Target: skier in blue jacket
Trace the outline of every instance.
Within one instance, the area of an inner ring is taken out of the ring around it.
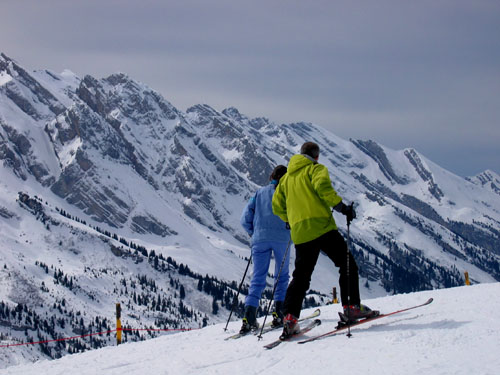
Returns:
[[[289,262],[290,254],[287,247],[290,243],[290,234],[288,225],[272,212],[272,198],[276,187],[280,179],[288,170],[284,165],[278,165],[273,171],[270,177],[270,184],[259,189],[247,204],[242,214],[240,222],[243,227],[251,237],[251,247],[253,263],[253,272],[248,295],[245,301],[245,314],[240,334],[259,329],[256,317],[256,313],[262,293],[266,285],[266,280],[272,253],[274,253],[275,261],[275,268],[274,273],[276,288],[274,297],[273,326],[278,327],[283,324],[283,315],[282,310],[289,279]],[[282,262],[283,267],[279,273]]]

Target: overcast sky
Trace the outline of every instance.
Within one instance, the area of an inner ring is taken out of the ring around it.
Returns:
[[[29,70],[46,69],[59,73],[68,68],[82,78],[86,73],[100,79],[116,72],[122,72],[160,92],[172,104],[183,111],[195,104],[206,103],[218,110],[233,106],[249,117],[266,117],[278,123],[303,121],[315,123],[346,139],[371,139],[397,150],[411,146],[438,164],[461,176],[471,176],[488,168],[500,174],[500,1],[496,0],[279,0],[183,0],[175,1],[129,0],[0,0],[0,50]]]

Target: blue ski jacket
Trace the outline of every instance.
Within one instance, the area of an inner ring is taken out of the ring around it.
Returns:
[[[265,241],[288,242],[290,238],[290,232],[286,227],[286,223],[282,221],[279,217],[273,214],[272,209],[272,198],[277,184],[277,180],[272,180],[270,184],[259,189],[246,205],[241,217],[240,222],[243,227],[252,238],[252,245],[261,242]]]

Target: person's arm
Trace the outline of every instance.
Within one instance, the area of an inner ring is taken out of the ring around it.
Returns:
[[[315,165],[312,173],[311,182],[314,188],[320,199],[326,203],[329,207],[334,207],[341,203],[342,199],[333,188],[329,175],[328,170],[325,166],[321,164]]]
[[[273,195],[272,202],[272,209],[273,213],[286,223],[288,223],[288,219],[286,205],[286,197],[283,190],[282,184],[278,184]]]
[[[255,196],[253,196],[246,205],[241,217],[240,222],[242,226],[249,235],[252,236],[254,230],[253,223],[255,211]]]

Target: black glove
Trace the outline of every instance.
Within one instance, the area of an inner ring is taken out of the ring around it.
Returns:
[[[288,222],[285,223],[285,228],[288,230],[292,229],[291,228]]]
[[[356,213],[354,209],[354,203],[352,203],[348,206],[343,203],[341,203],[342,205],[341,209],[341,213],[346,216],[347,222],[349,225],[351,221],[356,218]]]

